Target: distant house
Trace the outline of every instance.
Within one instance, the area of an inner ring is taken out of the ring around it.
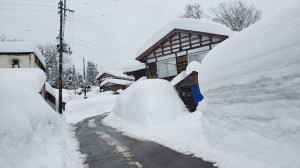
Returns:
[[[55,110],[55,93],[53,89],[51,92],[49,86],[47,86],[47,82],[45,85],[46,78],[45,74],[41,69],[37,68],[8,68],[0,68],[0,75],[1,83],[7,85],[22,87],[34,90],[35,92],[40,94],[51,107]]]
[[[38,49],[33,43],[25,42],[0,42],[0,68],[39,68],[45,71],[46,66],[45,59]]]
[[[101,91],[105,91],[104,89],[104,85],[102,84],[105,80],[112,79],[116,79],[128,81],[133,81],[135,80],[133,76],[129,76],[123,73],[118,71],[106,70],[101,70],[97,77],[95,78],[99,81],[100,93]]]
[[[104,91],[112,91],[119,94],[120,90],[124,90],[125,89],[135,81],[124,80],[118,79],[107,79],[103,81],[100,85],[100,86],[103,90]]]
[[[146,76],[146,68],[145,64],[135,60],[132,60],[123,65],[122,70],[124,74],[125,72],[125,74],[130,76],[134,76],[135,80],[137,80],[144,76]]]
[[[146,64],[146,74],[147,78],[161,78],[170,81],[177,75],[186,70],[188,64],[194,61],[201,63],[207,53],[220,43],[229,37],[231,31],[226,27],[220,24],[212,22],[193,19],[177,19],[160,30],[153,36],[141,47],[137,53],[136,60]],[[201,95],[198,85],[197,74],[195,72],[188,75],[187,79],[176,85],[178,90],[186,90],[183,95],[188,97],[188,93],[196,93],[193,95]],[[196,107],[192,107],[185,102],[192,112]]]

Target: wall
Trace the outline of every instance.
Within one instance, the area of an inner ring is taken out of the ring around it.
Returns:
[[[20,68],[39,68],[37,64],[35,62],[35,55],[32,53],[22,53],[6,54],[2,54],[1,52],[0,57],[0,68],[12,68],[12,59],[19,59],[19,62]]]

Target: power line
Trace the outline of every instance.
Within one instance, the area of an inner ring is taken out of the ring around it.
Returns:
[[[7,31],[23,31],[32,32],[43,31],[41,32],[48,31],[58,31],[60,30],[51,29],[53,30],[49,29],[50,30],[42,29],[4,29],[0,28],[0,30]]]
[[[25,6],[35,6],[42,7],[40,6],[48,7],[52,7],[56,8],[56,6],[46,5],[40,5],[30,4],[26,4],[12,3],[4,3],[0,2],[0,4],[9,5]]]
[[[172,3],[178,1],[182,1],[180,0],[171,0],[173,1],[169,1],[156,4],[151,5],[138,8],[127,10],[122,11],[118,12],[109,13],[96,16],[87,17],[85,18],[90,18],[103,17],[108,16],[121,14],[126,13],[132,12],[145,9],[150,8],[156,6],[158,6],[164,4]]]
[[[30,9],[16,8],[18,9],[14,8],[0,8],[0,10],[12,10],[27,11],[31,11],[35,12],[39,11],[40,13],[40,11],[45,12],[53,12],[57,13],[57,11],[51,10],[44,10],[36,9],[38,10],[34,9]]]

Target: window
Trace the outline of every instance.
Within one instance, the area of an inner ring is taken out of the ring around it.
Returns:
[[[210,50],[205,50],[207,51],[201,52],[190,54],[188,56],[189,61],[188,59],[188,61],[189,63],[193,61],[197,61],[197,62],[201,63],[204,58],[209,51]]]
[[[12,68],[20,68],[19,61],[19,59],[12,59]]]
[[[159,62],[157,62],[157,72],[158,78],[160,78],[172,76],[177,75],[177,72],[176,61],[173,57],[173,59],[163,60]]]

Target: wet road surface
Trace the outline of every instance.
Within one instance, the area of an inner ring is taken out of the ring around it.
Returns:
[[[124,135],[112,128],[102,125],[101,120],[107,115],[99,115],[101,116],[92,117],[84,120],[76,125],[76,135],[80,142],[80,151],[87,156],[86,164],[87,162],[90,168],[215,168],[212,163],[204,161],[200,158],[195,158],[190,155],[186,155],[176,152],[171,149],[150,141],[140,141]]]

